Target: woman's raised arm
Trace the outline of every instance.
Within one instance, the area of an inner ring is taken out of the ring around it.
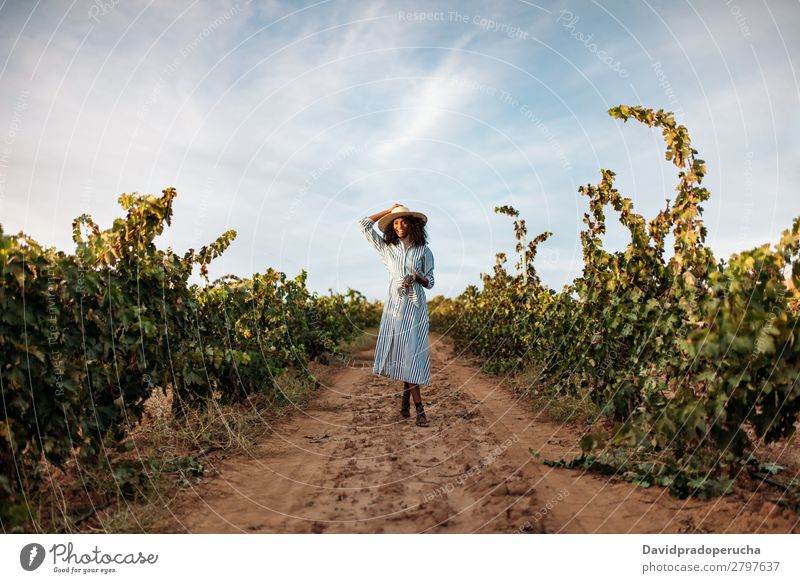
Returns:
[[[376,213],[372,215],[363,217],[359,222],[360,228],[372,246],[382,255],[383,255],[386,245],[381,235],[378,234],[373,228],[374,223],[390,212],[396,207],[401,206],[397,202],[393,206],[386,210]]]
[[[403,206],[398,203],[395,203],[388,209],[369,216],[370,219],[374,221],[378,221],[379,220],[384,216],[389,213],[395,208],[399,206]]]

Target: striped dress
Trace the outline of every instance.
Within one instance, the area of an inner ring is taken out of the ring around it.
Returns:
[[[393,245],[386,244],[381,235],[372,228],[376,221],[364,216],[360,221],[361,230],[380,256],[389,273],[389,285],[378,334],[373,372],[379,375],[420,385],[430,385],[429,324],[428,310],[425,289],[431,289],[434,284],[434,264],[433,255],[427,245],[405,248],[401,240]],[[401,285],[404,275],[415,272],[426,277],[429,282],[427,288],[416,282],[406,291]]]

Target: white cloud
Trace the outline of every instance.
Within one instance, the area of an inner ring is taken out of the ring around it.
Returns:
[[[5,231],[25,230],[42,242],[71,249],[70,219],[88,210],[104,226],[120,213],[115,201],[121,191],[158,192],[170,184],[178,188],[174,222],[162,240],[178,249],[205,244],[227,228],[236,228],[240,236],[211,273],[250,272],[274,265],[290,273],[314,267],[310,280],[317,289],[355,287],[376,298],[385,292],[384,274],[355,228],[354,220],[398,200],[430,212],[434,251],[445,278],[437,280],[437,291],[458,292],[492,266],[496,251],[514,251],[510,225],[496,218],[491,207],[508,202],[522,210],[531,231],[554,230],[549,246],[564,260],[542,268],[546,281],[559,289],[559,278],[575,274],[580,254],[578,235],[585,206],[576,185],[597,181],[600,167],[617,170],[620,190],[641,209],[656,209],[675,182],[657,133],[608,119],[606,107],[624,102],[669,106],[667,97],[637,40],[661,63],[684,110],[683,118],[708,164],[712,197],[706,212],[712,242],[721,257],[751,241],[774,240],[790,217],[800,213],[795,160],[800,149],[797,124],[796,45],[789,44],[791,25],[799,20],[796,6],[770,6],[784,34],[785,48],[766,9],[748,5],[746,13],[752,36],[743,38],[724,3],[696,6],[714,38],[695,14],[679,10],[662,15],[680,44],[646,7],[614,14],[635,34],[636,40],[595,7],[573,4],[582,24],[632,72],[624,81],[555,22],[556,17],[521,3],[411,2],[404,11],[457,11],[470,17],[467,22],[409,22],[399,18],[397,4],[389,2],[122,2],[93,22],[87,15],[90,1],[69,6],[42,1],[23,31],[31,7],[7,2],[0,11],[0,43],[9,62],[0,79],[0,144],[17,127],[0,172],[0,213]],[[514,39],[471,22],[476,14],[529,31],[528,40]],[[744,136],[752,153],[752,186],[746,187],[741,170]],[[545,125],[537,125],[520,112],[524,103]],[[488,88],[505,91],[518,103],[509,104]],[[29,92],[24,112],[14,106],[23,91]]]

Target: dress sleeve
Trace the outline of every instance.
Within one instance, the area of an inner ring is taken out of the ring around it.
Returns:
[[[373,228],[375,221],[368,217],[362,217],[359,222],[360,228],[370,243],[380,254],[383,257],[387,246],[382,237]]]
[[[424,257],[425,273],[423,274],[428,281],[428,286],[422,286],[427,289],[431,289],[434,285],[434,259],[433,254],[430,249],[426,247],[424,253]]]

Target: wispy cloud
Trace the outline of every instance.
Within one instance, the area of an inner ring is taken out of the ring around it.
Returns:
[[[0,214],[5,231],[24,230],[44,243],[71,248],[70,219],[86,211],[106,225],[119,213],[115,201],[120,192],[157,192],[169,185],[179,188],[174,222],[162,241],[179,249],[203,244],[227,228],[237,228],[239,239],[212,269],[212,274],[253,272],[272,266],[294,273],[306,267],[313,290],[358,288],[375,298],[385,294],[382,268],[358,233],[355,220],[399,201],[428,213],[433,252],[445,278],[437,277],[437,293],[456,294],[492,267],[496,251],[513,251],[511,224],[491,212],[497,204],[515,204],[527,219],[530,231],[554,230],[541,274],[555,288],[580,272],[579,232],[585,204],[576,187],[596,179],[601,166],[617,171],[619,188],[647,213],[659,209],[675,182],[657,133],[608,119],[606,107],[625,102],[671,108],[664,76],[699,149],[708,162],[712,198],[706,209],[711,243],[721,256],[757,241],[775,240],[788,217],[800,214],[800,201],[796,196],[798,137],[798,47],[791,34],[800,14],[796,4],[759,6],[742,3],[740,18],[724,3],[699,4],[674,10],[652,3],[617,12],[611,3],[549,2],[540,9],[519,2],[424,2],[284,1],[152,2],[148,0],[105,3],[81,0],[72,4],[5,2],[0,10]],[[556,19],[561,8],[581,17],[573,32]],[[631,74],[624,79],[603,61],[603,54],[617,59]],[[624,237],[611,229],[609,245],[624,245]],[[660,62],[661,79],[652,66]]]

